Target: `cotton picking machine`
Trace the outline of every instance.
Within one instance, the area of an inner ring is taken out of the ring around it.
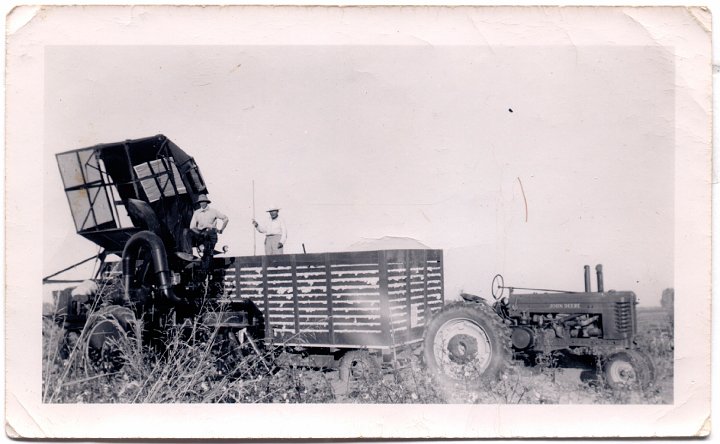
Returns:
[[[221,335],[236,327],[250,333],[263,330],[263,320],[256,308],[245,301],[231,301],[207,296],[222,294],[222,281],[213,278],[212,269],[182,254],[181,247],[192,217],[197,195],[209,193],[195,160],[162,134],[152,137],[94,146],[56,154],[57,161],[77,233],[100,246],[102,263],[94,280],[101,289],[102,301],[85,294],[60,293],[58,304],[66,335],[75,340],[85,329],[91,348],[102,355],[109,353],[112,340],[128,334],[142,336],[143,344],[161,344],[164,332],[172,326],[180,325],[194,319],[204,307],[212,309],[213,319],[202,321],[219,328]],[[112,255],[121,257],[121,262],[105,262]],[[200,250],[198,254],[211,256],[220,252]]]

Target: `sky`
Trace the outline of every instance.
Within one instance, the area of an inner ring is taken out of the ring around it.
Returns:
[[[493,275],[502,273],[508,286],[583,290],[583,265],[604,264],[606,289],[635,291],[643,305],[658,305],[663,288],[673,287],[674,185],[674,75],[672,59],[660,48],[645,46],[434,46],[421,44],[402,46],[55,46],[45,50],[43,273],[47,275],[98,252],[95,245],[76,234],[53,155],[58,152],[110,142],[164,134],[198,161],[214,205],[229,216],[230,224],[220,240],[235,255],[253,255],[252,209],[261,221],[270,205],[278,205],[289,229],[286,253],[315,252],[342,251],[358,241],[386,236],[409,237],[445,252],[446,299],[454,299],[461,290],[488,297]],[[257,252],[262,250],[262,239],[257,235]]]

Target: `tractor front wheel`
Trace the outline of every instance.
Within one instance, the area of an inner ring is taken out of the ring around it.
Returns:
[[[646,389],[654,380],[655,370],[652,361],[645,353],[635,350],[624,350],[608,356],[603,367],[603,371],[606,383],[611,389],[636,388]]]
[[[499,377],[511,359],[511,345],[509,331],[500,318],[489,306],[483,303],[468,303],[458,302],[447,306],[433,317],[425,332],[423,356],[425,364],[430,372],[442,385],[461,385],[478,388],[484,381],[490,381]]]

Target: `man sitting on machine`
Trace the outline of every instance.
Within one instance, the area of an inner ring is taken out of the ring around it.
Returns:
[[[223,232],[229,222],[229,218],[219,211],[207,205],[211,202],[204,193],[198,196],[196,203],[201,206],[194,212],[188,229],[185,229],[183,239],[183,253],[178,253],[178,256],[187,260],[194,260],[191,249],[195,246],[202,247],[202,269],[209,270],[214,248],[218,240],[217,234]],[[222,226],[216,229],[216,224],[217,220],[222,220]]]

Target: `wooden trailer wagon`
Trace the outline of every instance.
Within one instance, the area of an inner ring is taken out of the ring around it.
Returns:
[[[421,343],[428,320],[443,307],[443,273],[442,250],[410,249],[331,253],[215,258],[215,279],[222,279],[224,297],[230,300],[251,300],[263,315],[265,342],[269,345],[286,347],[306,354],[318,365],[325,367],[340,367],[342,376],[357,364],[376,365],[371,359],[382,357],[382,362],[398,364],[398,353]]]

